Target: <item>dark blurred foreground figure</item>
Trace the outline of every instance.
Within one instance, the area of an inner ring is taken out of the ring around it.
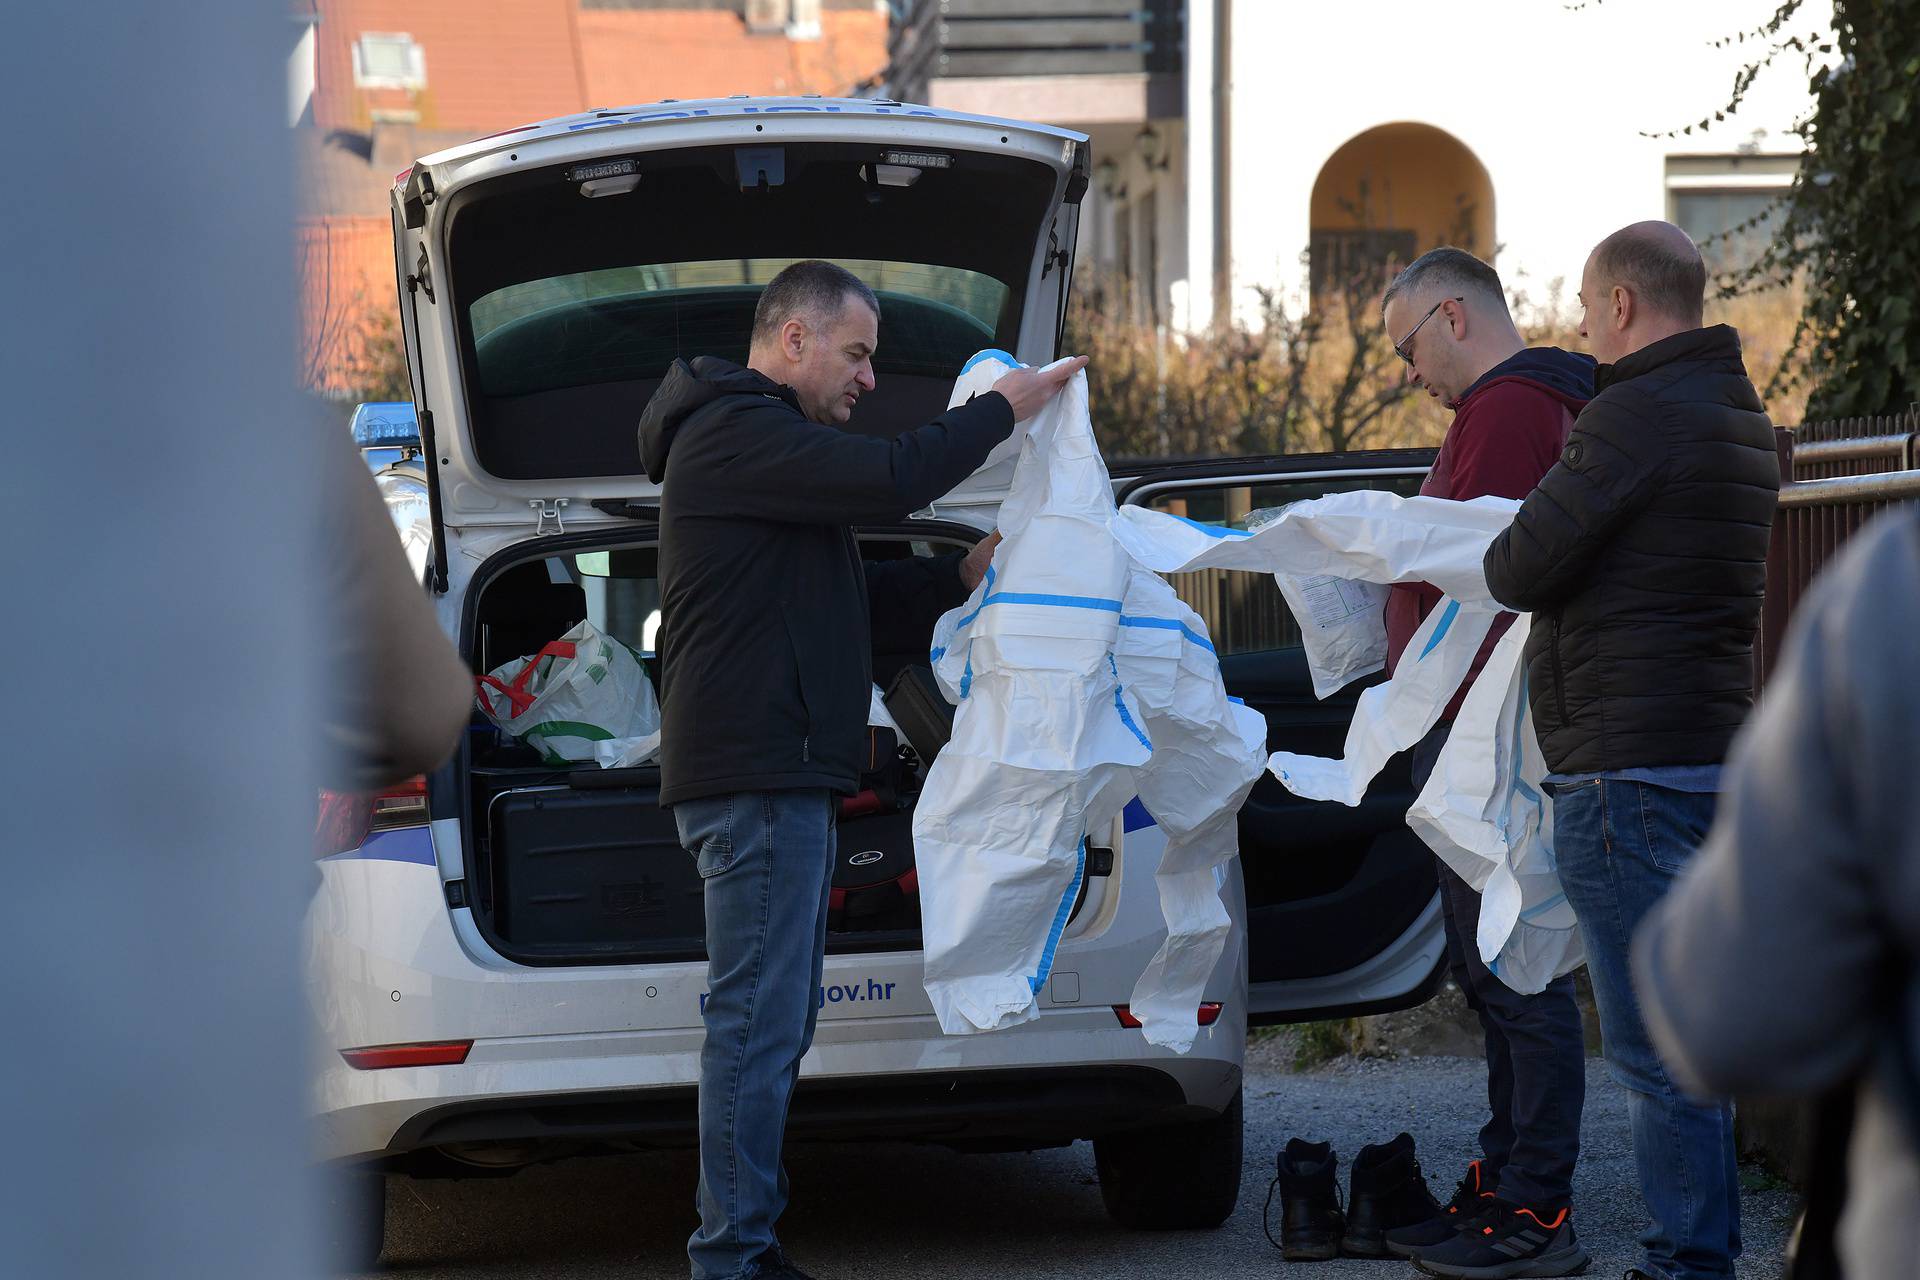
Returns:
[[[473,678],[438,624],[423,585],[413,577],[401,544],[369,472],[337,421],[316,424],[325,439],[320,563],[327,579],[317,588],[335,623],[327,628],[319,697],[325,785],[339,791],[374,791],[436,768],[455,748],[472,712]]]
[[[1629,977],[1629,945],[1635,929],[1699,846],[1711,825],[1726,748],[1751,709],[1752,643],[1759,622],[1779,476],[1773,429],[1744,368],[1738,334],[1731,326],[1703,326],[1705,267],[1694,243],[1672,223],[1648,222],[1622,228],[1595,247],[1582,273],[1582,331],[1599,363],[1595,397],[1580,411],[1562,455],[1489,550],[1484,563],[1491,594],[1506,607],[1534,614],[1524,654],[1531,713],[1547,767],[1558,872],[1583,938],[1610,1072],[1627,1090],[1639,1182],[1649,1216],[1641,1273],[1655,1280],[1709,1280],[1731,1276],[1740,1247],[1736,1158],[1730,1103],[1700,1104],[1679,1095],[1649,1040]]]
[[[1837,1245],[1848,1280],[1912,1277],[1920,1266],[1920,1114],[1920,821],[1920,673],[1914,666],[1920,623],[1920,512],[1887,515],[1859,536],[1801,603],[1782,659],[1756,715],[1734,746],[1721,813],[1696,863],[1643,926],[1634,945],[1634,977],[1649,1029],[1672,1073],[1687,1090],[1702,1094],[1813,1095],[1857,1081],[1856,1112],[1846,1164],[1846,1203]]]

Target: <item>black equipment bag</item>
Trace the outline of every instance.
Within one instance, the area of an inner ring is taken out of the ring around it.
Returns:
[[[898,673],[883,696],[884,706],[907,738],[908,744],[924,764],[930,765],[951,738],[955,708],[946,699],[930,669],[922,666],[907,666]]]
[[[836,834],[837,846],[829,902],[829,929],[835,932],[854,931],[866,932],[911,929],[918,924],[918,883],[913,854],[911,811],[896,811],[842,819]]]
[[[867,932],[912,929],[918,924],[918,885],[913,856],[912,795],[904,793],[912,775],[902,760],[896,734],[888,727],[869,726],[867,759],[863,763],[859,793],[839,799],[836,850],[829,900],[829,930]]]
[[[493,798],[488,814],[494,928],[519,952],[537,955],[546,949],[571,958],[595,951],[663,959],[704,957],[704,893],[695,862],[682,848],[673,816],[658,805],[657,771],[646,786],[605,785],[616,779],[591,777],[594,787],[544,786],[502,792]]]

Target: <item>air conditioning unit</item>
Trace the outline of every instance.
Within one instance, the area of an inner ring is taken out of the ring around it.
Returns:
[[[784,34],[789,21],[791,6],[790,0],[746,0],[744,16],[748,30],[754,34]]]

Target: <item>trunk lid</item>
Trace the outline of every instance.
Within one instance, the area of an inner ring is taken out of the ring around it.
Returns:
[[[758,289],[787,262],[812,256],[840,261],[873,286],[883,302],[877,390],[864,398],[849,429],[890,436],[938,413],[967,355],[996,346],[1037,364],[1055,356],[1089,159],[1083,134],[882,101],[741,98],[586,113],[479,140],[425,158],[396,179],[392,208],[403,329],[436,497],[436,545],[444,547],[444,528],[523,527],[530,534],[621,521],[658,499],[641,466],[635,429],[642,409],[673,358],[708,354],[743,360]]]

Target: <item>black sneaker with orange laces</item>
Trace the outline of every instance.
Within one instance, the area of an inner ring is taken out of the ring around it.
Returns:
[[[1482,1161],[1477,1160],[1470,1163],[1452,1198],[1439,1212],[1423,1221],[1388,1230],[1385,1234],[1386,1247],[1395,1255],[1411,1258],[1423,1251],[1451,1240],[1463,1226],[1491,1203],[1494,1198],[1493,1188],[1482,1179]]]
[[[1463,1230],[1444,1243],[1418,1252],[1413,1259],[1415,1266],[1427,1274],[1452,1280],[1512,1280],[1516,1278],[1559,1277],[1580,1274],[1590,1265],[1590,1257],[1577,1241],[1566,1206],[1549,1214],[1495,1199]]]

